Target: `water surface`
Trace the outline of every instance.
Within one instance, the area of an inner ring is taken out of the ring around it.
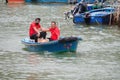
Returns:
[[[54,4],[56,3],[48,4],[37,4],[33,3],[35,4],[11,4],[8,5],[4,4],[0,4],[0,79],[3,80],[120,80],[120,31],[116,26],[96,25],[86,26],[88,25],[76,25],[72,23],[72,20],[65,20],[64,17],[64,12],[69,10],[72,6],[71,5],[63,4]],[[29,25],[36,17],[40,17],[42,19],[40,24],[44,27],[49,27],[52,20],[57,21],[59,27],[61,31],[61,36],[80,36],[84,39],[79,44],[76,53],[74,52],[70,52],[58,54],[50,53],[47,52],[41,53],[27,52],[29,51],[24,50],[24,46],[25,45],[21,44],[21,39],[22,39],[28,36],[28,33]]]

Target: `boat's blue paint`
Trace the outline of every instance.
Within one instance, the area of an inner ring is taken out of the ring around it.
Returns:
[[[76,37],[76,40],[70,40],[72,41],[68,40],[67,40],[67,38],[62,38],[59,40],[46,42],[44,43],[37,43],[32,40],[31,40],[28,38],[23,39],[22,42],[26,47],[27,50],[33,52],[41,52],[45,51],[52,52],[61,52],[72,51],[76,51],[77,47],[79,41],[82,40],[80,37]],[[64,39],[66,39],[66,40],[67,41],[61,41]]]
[[[97,0],[84,0],[85,2],[89,3],[93,3]],[[103,0],[98,0],[99,2],[103,2]],[[79,2],[82,0],[77,0]],[[105,1],[106,0],[104,0],[104,1]]]
[[[95,4],[87,4],[87,11],[93,10],[93,5]]]
[[[27,2],[59,2],[68,3],[69,1],[73,2],[73,0],[24,0]],[[96,0],[85,0],[87,2],[92,3]],[[80,2],[82,0],[77,0],[77,2]]]
[[[94,3],[96,1],[94,0],[84,0],[85,2],[90,3]],[[79,2],[82,0],[77,0]]]
[[[106,8],[104,8],[92,10],[87,12],[88,13],[90,14],[90,23],[93,24],[97,23],[98,24],[108,24],[110,20],[110,14],[113,14],[115,10],[114,8],[108,7]],[[81,23],[85,23],[85,18],[84,20],[85,16],[86,13],[81,13],[83,14],[76,14],[73,18],[73,22],[76,24]]]
[[[25,2],[32,2],[32,0],[25,0]]]
[[[69,1],[67,0],[38,0],[38,2],[60,2],[65,3]]]
[[[27,2],[57,2],[68,3],[68,0],[33,0],[35,1],[29,0],[24,0]]]

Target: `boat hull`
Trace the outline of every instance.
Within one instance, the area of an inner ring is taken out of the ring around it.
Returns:
[[[109,24],[110,20],[112,16],[110,16],[114,13],[114,9],[112,8],[102,8],[104,9],[99,9],[90,11],[88,12],[90,16],[88,17],[89,19],[89,23],[92,24]],[[78,14],[73,17],[73,22],[76,24],[82,23],[86,23],[86,16],[85,18],[86,13],[81,13],[83,14]]]
[[[110,16],[113,14],[106,14],[108,15],[100,16],[91,16],[90,18],[90,22],[88,23],[93,24],[109,24],[110,20]],[[80,24],[81,23],[86,24],[85,18],[84,17],[76,16],[75,16],[73,20],[74,23],[76,24]]]
[[[68,3],[68,0],[33,0],[35,1],[31,0],[24,0],[27,2],[57,2]]]
[[[27,50],[33,52],[41,52],[45,51],[52,52],[63,52],[72,51],[76,51],[77,50],[77,46],[80,39],[81,41],[81,38],[76,38],[76,40],[66,40],[68,39],[64,40],[62,39],[60,40],[52,41],[44,43],[36,43],[27,38],[26,38],[22,40],[22,42],[26,47]]]
[[[24,0],[27,2],[58,2],[67,3],[75,1],[73,0]],[[94,3],[95,0],[89,0],[89,3]],[[80,2],[82,0],[77,0],[77,2]]]

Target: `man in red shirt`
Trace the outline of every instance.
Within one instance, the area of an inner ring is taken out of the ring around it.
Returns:
[[[51,40],[58,40],[60,36],[60,31],[58,27],[57,26],[55,21],[52,21],[51,24],[51,28],[50,26],[49,30],[51,33],[50,41]]]
[[[58,40],[60,36],[60,31],[58,27],[57,26],[55,21],[53,21],[52,20],[51,25],[49,29],[43,29],[43,31],[50,31],[51,35],[52,36],[48,39],[51,41],[54,40]]]
[[[40,32],[42,29],[41,25],[39,24],[41,19],[40,18],[36,18],[35,21],[32,22],[29,29],[29,33],[30,39],[34,39],[36,43],[38,39],[40,37],[40,33],[46,34],[46,32]]]

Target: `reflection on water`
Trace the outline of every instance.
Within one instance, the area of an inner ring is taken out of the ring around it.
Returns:
[[[30,64],[34,64],[34,65],[38,64],[38,60],[37,55],[33,54],[28,56],[28,60]]]
[[[27,80],[37,80],[37,76],[39,75],[32,73],[27,77]]]
[[[58,4],[54,3],[48,4],[43,4],[39,3],[39,4],[34,3],[34,4],[27,3],[25,4],[7,4],[9,5],[4,4],[0,4],[0,57],[0,79],[3,80],[120,80],[120,75],[119,77],[120,71],[120,31],[116,26],[96,25],[90,25],[92,26],[84,25],[76,25],[72,23],[72,20],[65,20],[64,17],[64,12],[69,10],[71,7],[71,5],[63,4]],[[83,39],[78,46],[77,52],[54,53],[42,52],[41,53],[29,52],[24,49],[24,45],[21,43],[21,39],[22,39],[28,36],[28,33],[29,25],[36,17],[40,17],[42,19],[41,24],[44,27],[49,27],[51,21],[53,20],[57,21],[61,31],[61,36],[81,36]]]

